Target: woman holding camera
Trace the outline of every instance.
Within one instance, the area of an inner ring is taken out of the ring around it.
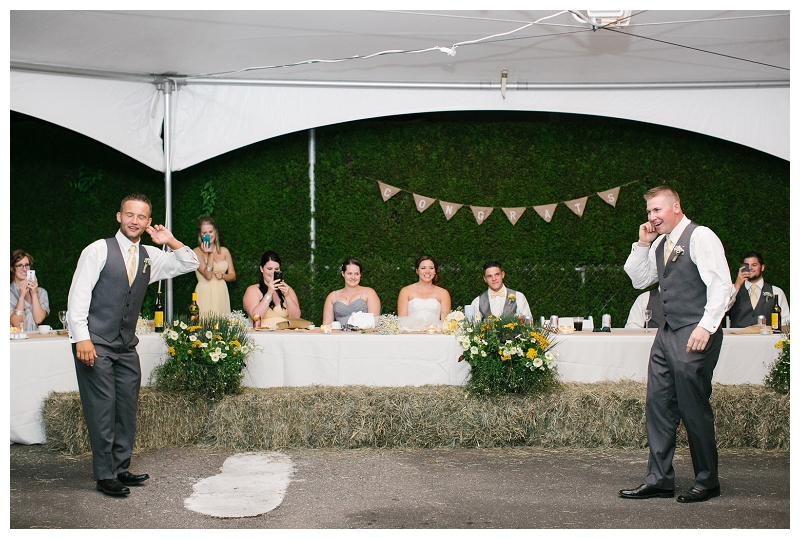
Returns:
[[[266,320],[272,318],[300,318],[301,314],[298,297],[295,292],[283,279],[283,275],[280,269],[281,265],[280,257],[273,251],[267,251],[262,255],[258,278],[260,283],[249,286],[246,290],[243,299],[243,306],[248,315],[252,318],[257,315]]]
[[[33,262],[33,257],[20,249],[11,252],[10,279],[10,325],[17,328],[23,323],[23,331],[36,331],[38,326],[50,312],[48,294],[44,289],[38,287],[38,282],[32,270]]]
[[[195,271],[198,282],[195,292],[197,293],[197,303],[201,312],[212,312],[218,314],[227,314],[231,313],[229,294],[226,282],[234,282],[236,278],[235,271],[229,250],[221,245],[215,221],[211,216],[199,218],[197,225],[198,233],[198,247],[193,249],[200,263],[199,268]]]

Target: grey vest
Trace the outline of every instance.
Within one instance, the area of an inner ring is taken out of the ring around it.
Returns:
[[[701,278],[697,267],[691,259],[690,240],[692,234],[698,226],[695,222],[690,222],[674,246],[665,267],[664,262],[664,244],[666,237],[656,248],[656,261],[661,292],[662,306],[664,314],[664,324],[675,330],[693,324],[697,324],[702,318],[707,300],[707,287]],[[679,246],[684,250],[683,254],[679,255],[674,250]]]
[[[501,315],[515,315],[517,306],[516,297],[518,293],[506,287],[507,293],[506,300]],[[479,311],[483,319],[489,318],[487,317],[492,314],[491,309],[489,292],[488,288],[484,293],[479,296]],[[512,301],[508,302],[508,296],[512,295],[516,296]]]
[[[125,346],[135,339],[135,331],[141,307],[150,279],[150,266],[144,266],[144,260],[149,256],[140,242],[138,267],[133,283],[129,285],[124,259],[116,238],[106,238],[107,259],[93,290],[87,319],[89,332],[109,342],[114,342],[120,335]]]
[[[728,314],[730,317],[731,327],[736,328],[746,327],[757,324],[759,315],[764,315],[769,326],[771,313],[775,303],[775,295],[768,298],[764,296],[765,292],[773,293],[773,286],[764,281],[761,294],[759,298],[755,309],[753,309],[750,300],[749,294],[746,287],[742,286],[737,294],[735,302]]]
[[[650,323],[646,326],[658,328],[663,327],[664,321],[664,312],[663,312],[661,296],[658,287],[650,291],[647,305],[647,309],[652,311]]]

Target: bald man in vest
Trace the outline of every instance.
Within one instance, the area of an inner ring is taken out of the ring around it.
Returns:
[[[112,496],[126,496],[131,493],[128,487],[141,484],[150,477],[146,474],[134,474],[129,471],[134,436],[141,372],[136,346],[139,342],[135,330],[143,300],[148,286],[151,282],[192,272],[200,266],[193,250],[174,238],[171,232],[162,225],[151,226],[152,205],[144,194],[132,194],[122,200],[116,219],[120,226],[114,237],[98,240],[86,247],[80,256],[68,295],[68,320],[80,396],[92,448],[93,470],[97,490]],[[167,253],[156,247],[141,245],[140,238],[146,231],[157,245],[168,245],[174,252]]]
[[[709,402],[713,372],[718,360],[723,338],[721,325],[733,288],[722,243],[710,229],[698,225],[683,215],[677,191],[667,186],[659,186],[646,192],[648,220],[638,228],[639,241],[634,244],[624,267],[635,289],[644,289],[659,282],[664,319],[658,330],[649,356],[646,402],[646,426],[649,449],[648,465],[643,484],[633,489],[619,490],[622,498],[670,498],[674,496],[675,476],[672,462],[675,448],[677,427],[682,419],[687,431],[695,477],[691,488],[676,500],[682,503],[702,502],[720,495],[720,488],[713,411]]]

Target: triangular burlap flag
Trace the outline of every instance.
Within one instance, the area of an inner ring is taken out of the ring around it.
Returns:
[[[536,212],[548,223],[551,221],[554,211],[557,207],[557,203],[552,203],[554,204],[542,205],[533,207]]]
[[[440,204],[445,215],[448,222],[454,215],[463,205],[439,200]]]
[[[620,187],[616,187],[602,192],[597,192],[598,196],[613,207],[615,207],[620,189]]]
[[[571,209],[574,213],[580,217],[582,217],[588,197],[589,196],[564,202],[565,205]]]
[[[401,189],[391,186],[382,182],[378,181],[379,186],[384,203],[390,198],[401,190]]]
[[[486,218],[490,215],[493,210],[493,207],[484,207],[470,206],[471,209],[476,220],[479,225],[483,223]]]
[[[430,207],[436,199],[434,198],[426,197],[417,194],[413,194],[414,199],[417,210],[421,213]]]
[[[506,215],[512,225],[515,225],[518,220],[522,215],[526,209],[526,207],[519,207],[515,208],[501,208]]]

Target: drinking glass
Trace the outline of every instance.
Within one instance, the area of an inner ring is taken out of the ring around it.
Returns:
[[[643,311],[643,313],[645,321],[645,332],[649,332],[648,324],[652,317],[652,310],[647,309]]]
[[[66,322],[66,318],[67,312],[65,311],[59,311],[58,313],[58,317],[62,324],[62,329],[67,329]]]
[[[573,318],[573,322],[574,330],[577,331],[582,331],[583,321],[583,317],[578,316]]]

